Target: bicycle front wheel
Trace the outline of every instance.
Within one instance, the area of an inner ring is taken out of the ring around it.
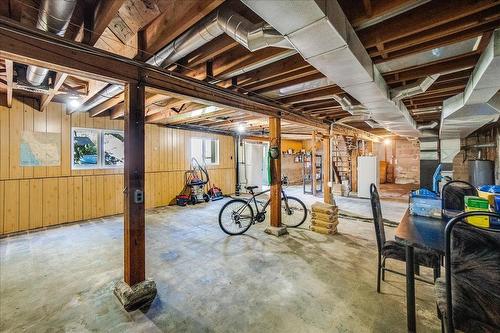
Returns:
[[[248,230],[252,224],[254,219],[254,215],[252,207],[245,201],[241,199],[235,199],[226,203],[222,208],[219,214],[219,224],[222,230],[226,233],[230,235],[238,235],[242,234]]]
[[[297,227],[304,223],[307,217],[307,210],[305,204],[299,199],[294,197],[288,196],[286,199],[282,197],[282,224],[288,227]]]

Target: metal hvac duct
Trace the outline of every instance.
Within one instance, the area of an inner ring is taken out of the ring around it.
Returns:
[[[265,23],[253,24],[245,18],[232,11],[224,9],[220,9],[206,17],[199,23],[181,35],[145,62],[148,64],[160,67],[166,67],[174,63],[195,50],[201,47],[215,38],[225,33],[252,52],[269,46],[292,49],[289,51],[256,64],[225,75],[220,79],[225,79],[235,75],[243,73],[285,58],[296,53],[291,44],[273,28],[269,25]],[[123,92],[124,88],[119,85],[109,85],[84,104],[80,111],[86,111],[100,104],[106,100]]]
[[[418,136],[419,132],[416,128],[416,124],[403,103],[391,101],[388,87],[382,76],[375,66],[350,24],[337,1],[333,0],[276,1],[242,0],[244,4],[260,16],[290,41],[297,51],[313,66],[361,103],[369,110],[375,120],[390,131],[403,136]]]
[[[363,114],[359,115],[354,115],[346,117],[343,118],[335,122],[335,124],[341,124],[355,122],[365,122],[371,120],[371,116],[368,114],[361,115]]]
[[[390,92],[391,99],[394,101],[398,101],[402,99],[420,94],[427,91],[428,88],[439,78],[440,74],[436,74],[425,77],[419,80],[414,83],[393,89]]]
[[[465,88],[464,92],[449,98],[443,102],[443,108],[441,116],[440,138],[444,139],[459,138],[464,138],[481,127],[491,122],[497,121],[500,116],[500,36],[500,29],[496,29],[492,35],[491,39],[488,44],[475,67]]]
[[[70,22],[77,0],[43,0],[41,3],[36,27],[41,30],[56,34],[57,35],[63,37]],[[31,65],[27,67],[26,76],[26,80],[34,86],[38,86],[43,83],[49,71],[48,69],[47,69]]]
[[[342,109],[343,110],[350,113],[352,115],[364,115],[369,114],[369,111],[362,105],[353,105],[349,98],[345,96],[343,97],[334,94],[332,97],[338,103],[339,103]]]
[[[438,124],[438,122],[436,121],[431,121],[431,122],[424,124],[419,125],[417,126],[418,130],[424,130],[431,129],[435,128]]]

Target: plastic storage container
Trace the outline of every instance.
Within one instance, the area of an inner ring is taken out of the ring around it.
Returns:
[[[465,210],[466,212],[481,211],[489,211],[489,200],[481,197],[471,196],[464,196]],[[473,217],[468,217],[467,222],[473,225],[480,227],[485,227],[485,228],[489,227],[489,216],[475,216]]]
[[[500,185],[483,185],[478,188],[478,194],[479,196],[488,200],[490,205],[495,207],[495,196],[500,195]]]
[[[420,188],[420,189],[412,191],[410,194],[410,197],[414,197],[427,198],[437,199],[438,197],[438,195],[434,192],[424,188]]]
[[[410,214],[415,215],[436,218],[441,218],[441,209],[442,204],[440,198],[436,198],[419,196],[414,196],[410,198]]]

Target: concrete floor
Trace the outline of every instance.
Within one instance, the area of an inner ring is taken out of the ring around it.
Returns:
[[[112,293],[113,285],[122,275],[123,239],[122,218],[118,216],[0,239],[0,330],[7,332],[27,331],[32,332],[235,332],[405,332],[406,322],[404,288],[404,278],[388,274],[388,281],[382,284],[382,294],[376,294],[376,249],[372,223],[342,218],[337,236],[327,236],[314,233],[304,228],[291,230],[288,236],[277,238],[263,233],[266,222],[252,227],[246,235],[229,237],[220,230],[217,221],[218,212],[225,200],[189,207],[168,207],[147,211],[147,275],[156,281],[159,293],[150,308],[126,313]],[[417,282],[418,332],[439,332],[439,323],[436,317],[432,286]],[[368,201],[355,199],[354,209],[367,209]],[[388,214],[394,204],[384,202],[383,209]],[[392,263],[391,267],[403,270],[403,263]],[[304,200],[309,204],[316,199],[308,195]],[[388,238],[393,237],[393,228],[387,228]],[[431,277],[431,272],[423,269],[426,276]]]

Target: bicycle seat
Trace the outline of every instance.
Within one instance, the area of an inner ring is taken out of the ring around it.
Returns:
[[[250,191],[254,189],[258,188],[258,186],[246,186],[245,188]]]

